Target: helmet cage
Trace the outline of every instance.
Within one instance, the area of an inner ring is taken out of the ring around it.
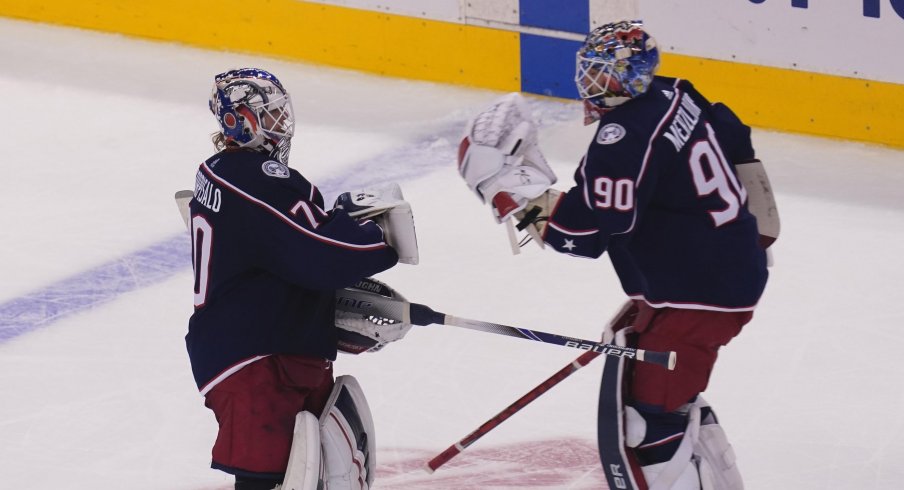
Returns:
[[[613,62],[603,61],[598,58],[589,58],[584,56],[579,52],[577,56],[575,81],[581,98],[604,102],[606,107],[612,107],[627,101],[630,97],[616,76],[611,75],[613,71],[626,69],[624,61]],[[615,66],[620,63],[619,69]]]
[[[583,45],[577,52],[575,81],[580,98],[600,108],[612,108],[646,92],[654,76],[659,63],[659,54],[655,40],[642,30],[642,23],[638,21],[624,21],[600,26],[588,35]]]
[[[290,97],[275,76],[265,71],[256,69],[242,69],[227,72],[217,76],[210,102],[210,109],[217,118],[221,132],[226,141],[243,147],[262,148],[271,151],[279,147],[287,147],[290,139],[294,133],[294,113]]]

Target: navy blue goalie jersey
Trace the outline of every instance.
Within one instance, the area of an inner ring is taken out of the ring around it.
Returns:
[[[756,220],[746,207],[747,194],[736,175],[734,165],[754,159],[749,129],[724,105],[709,103],[688,81],[657,77],[646,94],[612,110],[600,119],[598,130],[575,174],[576,186],[560,197],[545,230],[544,240],[559,252],[594,258],[607,251],[625,292],[634,299],[642,299],[654,306],[723,311],[752,311],[763,292],[767,278],[765,252],[760,245]]]
[[[382,230],[372,221],[358,222],[341,210],[324,211],[323,199],[319,191],[296,171],[262,153],[246,150],[226,150],[215,155],[201,165],[197,173],[194,197],[190,203],[193,256],[195,311],[190,320],[186,342],[196,383],[203,393],[243,365],[271,354],[295,354],[334,360],[337,352],[334,322],[335,291],[395,265],[398,259],[396,252],[384,242]]]

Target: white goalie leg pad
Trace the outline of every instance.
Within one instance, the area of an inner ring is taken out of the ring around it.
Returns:
[[[685,465],[683,471],[673,479],[669,478],[673,485],[668,487],[657,485],[657,483],[666,479],[661,478],[661,474],[670,463],[666,462],[642,467],[643,474],[647,481],[654,481],[653,485],[649,487],[652,490],[699,490],[701,489],[697,467],[692,463]]]
[[[736,464],[735,454],[722,429],[705,400],[699,396],[695,402],[686,406],[688,413],[688,424],[678,449],[670,461],[641,467],[650,490],[744,490],[743,481]],[[636,446],[644,437],[646,430],[645,422],[642,416],[632,408],[626,407],[626,428],[628,444]]]
[[[642,471],[647,482],[650,490],[701,490],[700,481],[694,450],[698,438],[700,423],[700,408],[692,405],[689,407],[688,424],[678,448],[670,461],[641,467]],[[643,420],[639,413],[634,412],[639,419]],[[635,434],[642,440],[644,434]]]
[[[362,390],[354,377],[346,375],[337,377],[333,391],[320,418],[320,428],[326,486],[327,490],[368,490],[373,482],[376,464],[375,433],[371,413]]]
[[[296,415],[294,432],[287,470],[283,483],[279,489],[284,490],[318,490],[322,482],[323,472],[321,453],[321,447],[320,426],[318,418],[309,412],[303,411]]]
[[[698,460],[701,485],[702,490],[743,490],[744,486],[741,475],[736,463],[736,457],[733,449],[728,441],[725,433],[710,410],[708,415],[704,415],[701,422],[698,439],[694,451],[695,455]],[[699,396],[695,404],[702,408],[709,405]]]

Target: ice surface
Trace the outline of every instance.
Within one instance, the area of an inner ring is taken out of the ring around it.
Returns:
[[[171,195],[192,185],[195,166],[213,151],[207,136],[215,129],[206,102],[213,75],[228,68],[254,64],[274,71],[291,91],[299,121],[291,162],[331,196],[372,182],[398,180],[415,211],[422,264],[398,267],[380,276],[413,300],[451,314],[592,339],[624,299],[608,261],[583,260],[527,248],[521,256],[511,257],[503,231],[459,180],[452,161],[462,123],[499,93],[392,79],[239,54],[217,53],[88,32],[4,20],[0,22],[4,141],[0,146],[0,267],[0,488],[229,489],[230,478],[207,467],[216,425],[193,385],[182,339],[191,307],[188,244]],[[755,141],[776,188],[783,224],[767,291],[752,323],[722,353],[707,394],[736,449],[748,489],[896,489],[904,486],[904,367],[900,361],[904,340],[904,259],[903,152],[887,148],[755,130]],[[582,369],[430,476],[421,470],[423,464],[580,354],[569,349],[448,327],[415,328],[406,340],[371,355],[339,357],[336,374],[354,373],[367,393],[378,427],[378,489],[588,489],[604,487],[595,450],[595,413],[600,362]],[[544,99],[531,99],[542,125],[541,144],[565,187],[592,133],[582,125],[579,105]]]

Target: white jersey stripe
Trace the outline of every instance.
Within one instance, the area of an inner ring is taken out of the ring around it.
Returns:
[[[642,295],[628,295],[632,299],[645,301],[650,306],[654,308],[669,308],[695,310],[715,311],[724,312],[735,312],[754,311],[756,305],[740,307],[728,307],[701,303],[681,302],[672,302],[668,301],[656,302],[652,302],[648,300]]]
[[[205,163],[202,168],[209,177],[251,202],[270,212],[295,229],[317,240],[340,247],[358,250],[372,250],[387,247],[387,245],[383,242],[371,244],[353,244],[333,239],[316,233],[303,227],[275,208],[243,191],[215,174]]]
[[[566,228],[551,221],[548,221],[548,226],[562,233],[567,234],[573,236],[586,236],[595,234],[599,232],[599,229],[583,230],[571,230]]]
[[[675,112],[680,104],[681,93],[677,86],[681,79],[676,79],[673,85],[675,89],[675,94],[672,100],[671,106],[664,117],[660,121],[651,135],[647,145],[642,164],[635,183],[635,204],[632,217],[632,222],[627,230],[614,234],[626,234],[631,232],[636,224],[637,218],[637,199],[639,195],[639,189],[652,153],[653,144],[665,123]]]
[[[262,356],[256,356],[245,360],[227,369],[205,385],[200,390],[200,394],[203,396],[207,394],[211,389],[224,380],[244,367],[263,358],[269,357],[269,355],[264,355]]]
[[[590,201],[589,192],[590,185],[587,180],[586,169],[587,156],[586,152],[581,161],[579,168],[579,172],[582,177],[584,181],[583,191],[583,195],[585,203],[588,209],[593,210],[595,209]]]

